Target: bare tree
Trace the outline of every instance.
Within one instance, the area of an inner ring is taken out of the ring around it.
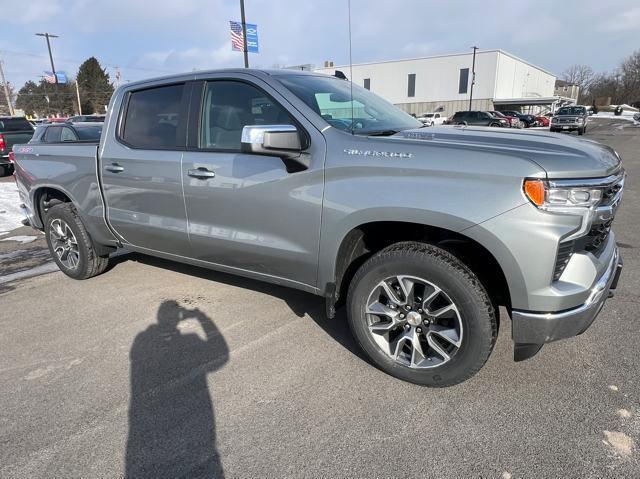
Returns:
[[[581,99],[584,97],[588,96],[588,91],[594,79],[595,74],[591,67],[587,65],[576,64],[571,66],[562,73],[562,78],[567,82],[578,86],[580,90],[579,94]]]
[[[619,71],[619,87],[621,95],[623,101],[630,104],[640,101],[640,50],[637,50],[627,58],[621,65]]]

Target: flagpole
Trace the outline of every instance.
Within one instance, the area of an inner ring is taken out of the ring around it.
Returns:
[[[248,52],[247,40],[246,27],[246,22],[245,15],[244,0],[240,0],[241,16],[242,27],[243,35],[243,41],[244,49],[243,47],[244,59],[244,67],[249,69]]]

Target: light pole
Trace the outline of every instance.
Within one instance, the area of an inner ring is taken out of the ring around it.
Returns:
[[[49,38],[58,38],[58,36],[56,35],[45,32],[46,33],[37,33],[34,35],[45,37],[46,39],[47,46],[51,65],[52,71],[53,76],[56,84],[58,83],[52,53],[50,42]]]
[[[469,107],[469,111],[471,111],[472,107],[473,90],[475,82],[475,68],[476,52],[478,49],[478,47],[474,46],[470,48],[474,49],[473,50],[472,72],[472,78],[470,92]]]
[[[244,63],[244,67],[249,69],[248,52],[247,40],[246,29],[246,22],[245,15],[244,0],[240,0],[241,16],[242,27],[243,35],[243,45]]]

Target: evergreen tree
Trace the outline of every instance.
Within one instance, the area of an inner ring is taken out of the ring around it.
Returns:
[[[103,69],[98,61],[95,57],[90,57],[80,66],[77,76],[77,80],[79,87],[83,114],[99,113],[103,114],[112,94],[114,90],[113,86],[110,82],[109,74]]]
[[[23,109],[26,115],[35,115],[42,116],[46,115],[47,107],[47,103],[45,99],[44,94],[36,83],[32,81],[27,81],[23,87],[18,92],[16,103],[16,108]]]

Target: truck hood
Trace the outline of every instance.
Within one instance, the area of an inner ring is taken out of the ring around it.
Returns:
[[[455,147],[489,150],[509,156],[517,156],[534,162],[544,169],[549,178],[585,178],[606,177],[616,172],[620,167],[620,158],[612,148],[590,140],[579,139],[568,135],[547,132],[541,130],[529,131],[484,127],[475,127],[443,126],[441,127],[421,128],[401,131],[392,137],[408,141],[427,141]]]

